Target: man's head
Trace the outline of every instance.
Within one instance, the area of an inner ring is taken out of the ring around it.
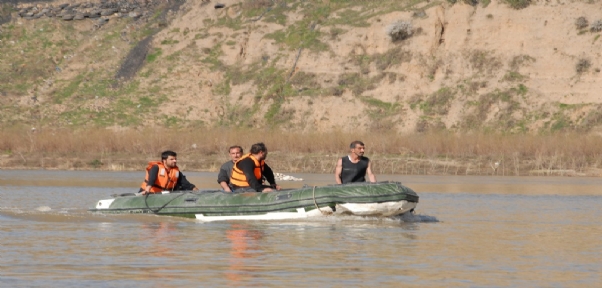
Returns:
[[[268,152],[266,147],[265,144],[260,142],[261,143],[256,143],[252,145],[250,152],[253,155],[259,160],[263,160],[267,158]]]
[[[356,140],[356,141],[351,142],[350,146],[350,150],[351,154],[354,154],[358,156],[359,157],[364,155],[365,147],[364,143],[360,141]]]
[[[177,161],[177,153],[173,151],[167,150],[161,153],[161,159],[165,167],[166,166],[168,168],[172,168],[176,167]]]
[[[229,154],[233,162],[237,161],[242,155],[243,153],[243,148],[240,146],[237,145],[229,147]]]

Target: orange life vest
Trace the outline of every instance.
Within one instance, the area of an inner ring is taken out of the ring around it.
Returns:
[[[261,184],[263,174],[264,166],[264,160],[259,161],[254,157],[250,153],[243,156],[234,164],[231,178],[230,180],[230,184],[240,187],[249,187],[248,179],[242,170],[238,168],[237,163],[246,158],[250,158],[255,162],[254,173],[255,177]]]
[[[154,165],[158,165],[159,169],[156,180],[151,186],[150,193],[160,193],[167,190],[172,190],[174,189],[180,174],[177,166],[168,170],[161,161],[151,161],[146,168],[146,172],[145,181],[141,183],[141,188],[144,189],[151,183],[147,183],[149,178],[149,172]]]

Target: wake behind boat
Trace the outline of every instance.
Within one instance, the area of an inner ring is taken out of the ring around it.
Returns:
[[[265,193],[252,192],[240,193],[228,193],[218,190],[175,192],[143,196],[127,195],[116,195],[111,199],[101,200],[89,211],[103,213],[147,213],[194,218],[202,221],[294,219],[325,215],[351,215],[385,217],[400,215],[411,211],[416,207],[419,197],[414,191],[398,182],[379,182],[377,183],[357,183],[341,185],[317,186],[307,186],[297,189],[290,189]]]

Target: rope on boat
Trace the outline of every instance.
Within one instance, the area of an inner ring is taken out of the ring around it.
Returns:
[[[148,206],[147,199],[150,194],[153,194],[151,193],[146,193],[145,198],[145,204],[148,209],[155,214],[157,214],[164,208],[173,201],[178,198],[186,194],[187,193],[182,193],[179,195],[175,197],[156,210],[154,210]]]
[[[314,203],[316,208],[320,211],[322,215],[328,215],[331,213],[323,211],[322,211],[318,205],[315,197],[315,190],[317,186],[313,186],[312,192],[313,198]]]

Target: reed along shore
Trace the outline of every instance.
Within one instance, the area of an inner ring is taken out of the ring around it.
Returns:
[[[300,173],[333,173],[337,158],[346,155],[351,141],[360,140],[366,144],[366,156],[372,160],[373,171],[378,174],[429,175],[576,176],[602,177],[602,135],[567,132],[547,134],[507,134],[480,132],[467,133],[445,132],[407,134],[359,132],[353,133],[336,131],[331,132],[296,133],[277,130],[253,130],[220,128],[198,129],[135,129],[115,130],[99,128],[83,129],[52,128],[38,129],[17,127],[0,129],[0,169],[38,169],[128,171],[143,170],[148,161],[159,159],[162,150],[175,150],[178,154],[179,166],[184,171],[217,171],[223,162],[228,160],[228,146],[239,145],[247,151],[253,143],[264,142],[269,150],[268,164],[277,172]]]

